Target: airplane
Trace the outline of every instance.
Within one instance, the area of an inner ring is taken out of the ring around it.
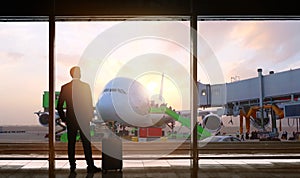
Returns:
[[[134,79],[123,77],[116,77],[106,84],[95,106],[95,118],[90,125],[94,124],[110,122],[121,125],[123,128],[128,127],[142,128],[149,127],[162,127],[166,126],[173,127],[175,122],[176,121],[180,122],[183,126],[190,127],[190,110],[180,111],[176,111],[165,103],[156,103],[150,100],[147,90],[141,83]],[[206,110],[198,110],[198,116],[202,116],[202,122],[197,125],[198,133],[206,133],[207,136],[218,132],[223,124],[219,115],[212,111]],[[46,110],[43,112],[34,112],[38,115],[40,124],[47,127],[49,120],[49,114]],[[62,128],[56,131],[58,138],[60,134],[66,131],[66,127],[64,123],[61,122],[57,110],[55,116],[55,123]],[[162,88],[160,91],[159,98],[162,98]],[[59,92],[56,92],[56,99],[58,98]],[[161,85],[163,85],[163,79],[164,75],[162,75],[162,80]],[[42,98],[45,99],[47,95]]]
[[[176,111],[170,108],[171,106],[168,107],[166,103],[155,103],[149,99],[148,93],[146,88],[142,84],[136,80],[130,78],[122,77],[118,77],[113,79],[106,85],[97,102],[95,108],[98,115],[103,121],[113,121],[124,126],[141,127],[160,127],[166,124],[173,122],[175,120],[188,127],[190,127],[189,123],[191,114],[189,110],[181,111]],[[201,125],[207,130],[212,133],[220,130],[223,123],[222,122],[220,116],[213,112],[208,110],[198,110],[198,115],[203,117]],[[162,88],[160,91],[159,98],[162,98]],[[155,109],[156,107],[161,109],[159,110]],[[162,74],[162,82],[164,76]],[[170,111],[166,112],[167,108]],[[156,110],[156,112],[150,112],[152,111]]]

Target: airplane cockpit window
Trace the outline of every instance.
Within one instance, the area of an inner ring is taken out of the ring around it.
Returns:
[[[127,94],[123,89],[115,88],[106,88],[104,91],[104,93],[108,93],[109,91],[109,93],[116,92],[123,94]]]

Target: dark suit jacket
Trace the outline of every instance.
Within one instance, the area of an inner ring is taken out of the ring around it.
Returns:
[[[89,128],[90,122],[92,119],[94,115],[92,100],[91,90],[89,85],[87,83],[83,82],[78,79],[73,79],[72,81],[62,86],[58,101],[57,108],[59,115],[63,122],[66,122],[69,131],[71,129],[78,130],[79,128],[86,133],[89,133]],[[66,102],[66,112],[64,111],[63,106],[64,102]]]

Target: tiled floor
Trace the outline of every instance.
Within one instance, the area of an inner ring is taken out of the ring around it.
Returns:
[[[300,177],[300,159],[272,159],[268,160],[264,159],[259,159],[255,160],[251,159],[204,159],[199,161],[198,175],[194,177],[205,178],[207,177],[212,178],[224,177],[235,178],[269,178],[267,177],[276,178],[295,178]],[[188,160],[124,160],[123,165],[123,173],[113,172],[109,172],[105,174],[99,173],[92,175],[86,174],[86,165],[84,160],[77,160],[77,175],[69,175],[69,166],[67,160],[56,160],[56,169],[55,178],[74,177],[78,178],[85,177],[100,177],[117,178],[121,177],[126,178],[191,178],[190,161]],[[19,177],[40,178],[49,177],[48,170],[48,164],[47,160],[0,160],[0,178],[10,178]],[[95,164],[101,168],[101,160],[95,160]]]

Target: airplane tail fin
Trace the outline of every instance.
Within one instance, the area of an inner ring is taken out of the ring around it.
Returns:
[[[161,83],[159,97],[160,101],[163,101],[163,89],[164,77],[164,73],[162,73]]]

